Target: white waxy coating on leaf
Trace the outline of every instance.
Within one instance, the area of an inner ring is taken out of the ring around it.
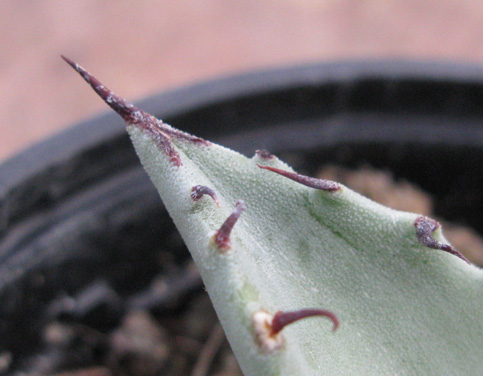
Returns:
[[[256,166],[258,162],[287,170],[291,169],[278,159],[261,160],[258,156],[251,159],[217,145],[205,146],[182,140],[172,140],[183,164],[176,168],[141,129],[128,128],[139,156],[160,194],[193,256],[218,314],[245,375],[474,375],[483,373],[483,276],[481,270],[449,254],[422,246],[416,237],[414,222],[419,215],[394,211],[373,202],[344,187],[337,192],[322,192],[304,186]],[[256,341],[251,317],[260,308],[269,312],[307,308],[318,307],[334,311],[341,323],[341,328],[333,334],[328,320],[307,320],[283,329],[284,348],[271,353],[262,352]],[[245,200],[247,208],[230,234],[231,249],[223,255],[209,245],[210,238],[230,214],[236,201]],[[190,199],[189,193],[194,184],[207,185],[216,192],[222,208],[203,200],[196,202]],[[433,235],[438,240],[446,242],[438,229]]]

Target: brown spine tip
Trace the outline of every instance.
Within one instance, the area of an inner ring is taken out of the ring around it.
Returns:
[[[258,164],[258,167],[269,170],[311,188],[332,192],[332,191],[336,191],[341,188],[339,184],[330,180],[320,179],[310,177],[292,172],[287,171],[276,168],[275,167],[265,166]]]
[[[206,186],[201,185],[197,185],[192,187],[191,192],[191,198],[195,201],[197,201],[201,199],[203,195],[207,194],[207,195],[211,196],[214,201],[219,208],[220,204],[216,194],[214,190]]]
[[[136,113],[141,111],[131,103],[120,97],[103,85],[99,80],[88,72],[81,66],[65,56],[61,55],[62,59],[67,62],[70,66],[80,74],[84,79],[105,102],[115,111],[129,124],[133,124],[137,120]]]
[[[333,331],[335,332],[339,326],[339,321],[335,314],[329,311],[320,309],[300,309],[302,310],[284,312],[278,311],[274,316],[272,320],[271,330],[271,334],[275,335],[281,331],[284,327],[296,321],[309,317],[317,316],[321,316],[328,317],[332,321],[333,325]]]
[[[231,246],[230,235],[233,228],[235,224],[246,207],[244,201],[238,200],[236,203],[234,211],[230,215],[225,221],[220,228],[215,234],[213,239],[215,244],[221,252],[226,252]]]
[[[469,260],[454,247],[436,240],[432,237],[432,233],[440,227],[440,224],[436,221],[432,219],[427,217],[421,216],[416,219],[414,223],[416,230],[416,235],[420,243],[425,246],[432,249],[436,249],[444,251],[456,256],[463,260],[469,264],[471,264]]]
[[[210,145],[210,143],[200,138],[188,134],[171,127],[130,103],[110,90],[97,79],[78,64],[67,57],[60,55],[73,69],[77,71],[102,99],[116,112],[122,117],[127,124],[136,126],[149,134],[152,139],[159,149],[167,155],[171,161],[177,166],[181,166],[182,164],[178,153],[171,142],[172,137],[206,145]]]

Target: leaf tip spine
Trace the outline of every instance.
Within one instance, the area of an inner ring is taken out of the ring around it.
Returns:
[[[133,124],[137,119],[142,111],[129,102],[117,95],[103,84],[95,77],[77,63],[65,56],[61,55],[62,59],[81,75],[81,76],[104,101],[107,104],[125,120],[129,124]]]
[[[121,116],[128,125],[136,126],[146,132],[151,138],[156,145],[169,159],[174,165],[178,167],[182,165],[179,153],[176,150],[171,140],[174,137],[197,144],[201,144],[209,146],[211,143],[202,139],[176,129],[169,126],[148,113],[140,109],[116,94],[105,86],[95,77],[74,61],[62,55],[62,59],[81,75],[84,79],[103,100],[107,104],[117,113]]]

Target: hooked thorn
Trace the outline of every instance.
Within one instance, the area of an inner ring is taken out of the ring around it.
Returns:
[[[329,311],[320,309],[302,309],[300,310],[282,312],[284,311],[279,311],[273,315],[263,310],[255,312],[252,317],[256,340],[258,344],[264,352],[271,352],[280,348],[284,345],[284,338],[280,332],[284,327],[294,322],[308,317],[319,316],[329,317],[333,324],[333,332],[339,327],[339,321],[335,314]]]
[[[226,252],[231,246],[230,235],[233,228],[242,213],[246,208],[245,204],[243,200],[238,200],[235,205],[235,209],[225,221],[220,228],[215,234],[212,240],[221,252]]]
[[[321,179],[314,178],[288,171],[283,170],[273,167],[265,166],[258,164],[258,167],[269,170],[311,188],[327,191],[333,191],[340,190],[341,186],[337,183],[329,180]]]
[[[416,235],[420,243],[425,246],[432,249],[438,249],[449,253],[461,259],[469,264],[471,264],[469,260],[455,248],[452,246],[438,241],[432,237],[432,233],[440,227],[439,222],[427,217],[421,216],[416,219],[414,223],[416,230]]]
[[[200,200],[202,196],[206,194],[212,197],[212,198],[218,207],[220,207],[220,204],[217,196],[214,190],[206,186],[201,185],[197,185],[192,187],[190,197],[195,201],[196,201]]]

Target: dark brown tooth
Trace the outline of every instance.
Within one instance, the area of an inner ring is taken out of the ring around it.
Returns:
[[[440,224],[436,221],[430,218],[423,216],[416,218],[414,224],[416,231],[416,235],[418,239],[421,244],[432,249],[436,249],[444,251],[456,256],[463,260],[469,264],[471,264],[469,260],[454,247],[436,240],[432,237],[432,233],[440,227]]]
[[[292,180],[299,183],[312,188],[327,191],[336,191],[341,188],[339,184],[335,182],[328,180],[323,179],[319,179],[283,170],[273,167],[265,166],[258,164],[258,167],[269,170]]]
[[[275,314],[272,321],[271,330],[272,335],[279,333],[285,326],[290,324],[296,321],[309,317],[317,316],[321,316],[328,317],[333,323],[333,331],[336,331],[339,325],[339,321],[335,314],[329,311],[320,309],[303,309],[295,311],[289,311],[285,312],[279,311]]]
[[[213,239],[215,244],[221,252],[226,252],[231,246],[230,235],[233,228],[242,213],[246,207],[244,201],[238,200],[235,206],[235,209],[225,221],[220,228],[215,234]]]
[[[220,204],[217,196],[214,190],[206,186],[201,185],[197,185],[191,188],[191,198],[195,201],[199,201],[204,194],[211,196],[214,201],[219,208]]]

